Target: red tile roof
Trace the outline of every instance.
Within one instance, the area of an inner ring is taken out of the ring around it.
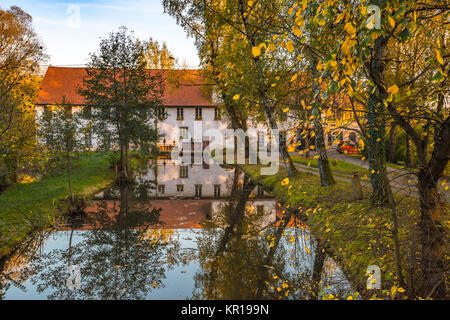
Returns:
[[[83,85],[83,79],[86,74],[86,68],[58,67],[49,67],[42,82],[40,90],[34,104],[41,105],[56,105],[60,103],[65,96],[66,103],[74,105],[85,105],[83,97],[78,94],[77,88]],[[201,75],[199,70],[178,70],[170,71],[164,70],[163,73],[166,80],[166,86],[163,100],[165,106],[213,106],[211,98],[206,96],[202,83],[206,83]],[[149,72],[155,72],[155,70],[149,70]]]

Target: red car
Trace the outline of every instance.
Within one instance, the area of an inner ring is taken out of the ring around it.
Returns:
[[[339,143],[336,149],[339,153],[344,153],[355,154],[360,153],[359,150],[359,149],[356,143],[352,141],[344,141]]]

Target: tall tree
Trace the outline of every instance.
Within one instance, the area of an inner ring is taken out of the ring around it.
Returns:
[[[201,34],[205,44],[200,51],[205,57],[213,72],[213,78],[224,98],[225,106],[234,127],[241,126],[246,127],[245,121],[250,117],[254,120],[265,124],[270,129],[279,130],[278,121],[286,117],[282,111],[289,102],[289,81],[284,81],[291,78],[291,68],[284,63],[286,62],[274,53],[270,56],[261,55],[261,49],[258,45],[270,31],[270,23],[260,19],[268,12],[262,13],[241,1],[218,2],[206,0],[199,1],[191,0],[168,0],[163,2],[167,11],[188,27],[189,32]],[[279,138],[281,157],[289,175],[293,175],[296,171],[283,140]],[[185,15],[179,15],[180,8]],[[258,25],[256,21],[263,22]]]
[[[55,107],[51,112],[42,114],[38,121],[38,135],[45,143],[45,147],[49,150],[48,154],[56,165],[62,164],[66,171],[69,192],[71,202],[74,203],[74,197],[72,187],[72,178],[73,164],[74,160],[79,158],[81,152],[88,149],[88,146],[83,138],[80,114],[72,114],[72,109],[67,104],[64,98],[60,105]]]
[[[33,28],[31,16],[18,7],[13,6],[7,10],[0,9],[0,137],[0,161],[5,164],[14,183],[18,174],[23,168],[30,167],[30,161],[36,156],[34,124],[33,101],[38,89],[40,65],[47,58],[43,51],[43,46]]]
[[[448,73],[449,69],[448,35],[441,33],[448,26],[449,8],[448,1],[401,1],[377,2],[381,11],[379,28],[369,27],[367,23],[369,1],[349,1],[337,7],[330,1],[325,2],[324,11],[336,18],[336,23],[343,26],[344,32],[339,34],[337,53],[341,56],[336,61],[333,76],[338,81],[342,91],[348,93],[350,97],[367,96],[368,128],[368,143],[371,147],[371,174],[380,184],[378,190],[373,182],[375,197],[379,194],[378,202],[385,202],[387,194],[389,203],[393,202],[392,194],[386,181],[385,151],[383,143],[387,117],[393,119],[405,132],[414,144],[418,155],[419,168],[416,173],[420,198],[421,213],[419,222],[421,237],[421,263],[422,281],[421,296],[442,297],[446,295],[444,272],[444,264],[442,222],[442,206],[437,186],[450,157],[450,123],[448,107],[445,103],[445,97],[448,93]],[[346,72],[348,64],[360,73]],[[389,46],[401,48],[401,55],[395,50],[389,50]]]
[[[222,100],[223,106],[233,129],[240,129],[247,130],[247,122],[248,116],[242,100],[233,99],[236,93],[234,87],[230,85],[229,76],[239,76],[230,68],[230,61],[229,57],[230,53],[235,52],[230,44],[230,38],[226,26],[221,21],[220,17],[214,14],[214,3],[206,1],[176,0],[164,0],[163,4],[165,11],[176,19],[177,23],[183,27],[188,35],[194,38],[197,47],[203,70],[203,76],[210,80],[212,94]]]
[[[143,53],[143,57],[146,68],[151,69],[173,69],[177,63],[177,59],[173,57],[173,55],[168,48],[165,42],[160,43],[156,40],[150,37],[149,40],[142,41]]]
[[[110,33],[108,38],[102,39],[98,53],[90,54],[91,60],[88,65],[87,74],[79,91],[86,101],[88,108],[83,109],[85,116],[93,122],[92,131],[101,137],[101,147],[105,149],[116,148],[120,150],[121,171],[124,177],[129,177],[128,154],[131,144],[137,148],[149,149],[154,146],[158,138],[157,128],[152,124],[162,107],[162,98],[164,90],[164,79],[165,75],[162,71],[148,70],[144,57],[144,49],[128,31],[125,27],[121,27],[119,31]]]

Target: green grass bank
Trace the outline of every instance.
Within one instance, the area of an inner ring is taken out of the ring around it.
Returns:
[[[62,214],[61,205],[61,201],[69,197],[69,191],[66,173],[61,173],[56,175],[43,178],[35,182],[23,184],[16,184],[11,186],[0,195],[0,257],[7,255],[34,230],[50,226],[57,217]],[[92,154],[81,159],[78,165],[74,168],[72,176],[72,186],[75,197],[87,198],[111,184],[114,180],[115,175],[113,171],[109,169],[110,164],[106,156],[98,154]]]
[[[289,184],[285,185],[281,183],[287,176],[285,169],[281,167],[277,175],[264,176],[260,174],[261,165],[241,165],[240,167],[254,180],[265,187],[269,191],[286,207],[297,208],[300,213],[304,215],[307,224],[319,242],[338,263],[359,294],[366,298],[376,297],[386,299],[407,297],[408,292],[404,291],[398,280],[395,269],[395,255],[392,234],[393,223],[390,208],[372,208],[368,199],[370,190],[365,188],[365,199],[354,201],[351,183],[339,181],[334,185],[326,187],[321,187],[319,177],[306,172],[300,172],[289,180]],[[398,216],[400,228],[399,233],[401,248],[401,257],[402,273],[406,283],[414,288],[419,284],[413,281],[420,279],[417,262],[410,262],[418,260],[419,248],[411,239],[417,236],[417,223],[419,215],[419,204],[417,198],[396,195]],[[366,271],[369,265],[376,265],[380,267],[382,279],[382,290],[372,291],[366,291],[367,278]],[[448,210],[444,218],[446,230],[450,230]],[[446,253],[446,264],[449,265],[449,252],[447,244]]]

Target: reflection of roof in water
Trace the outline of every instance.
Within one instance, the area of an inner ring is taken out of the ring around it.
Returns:
[[[178,229],[182,229],[201,228],[201,224],[208,215],[211,205],[211,200],[194,200],[152,200],[146,203],[139,202],[136,205],[130,204],[131,208],[138,208],[142,211],[146,211],[150,213],[153,210],[161,209],[158,223],[154,224],[150,224],[143,222],[141,226],[147,226],[151,228]],[[104,201],[95,201],[85,209],[89,220],[95,220],[96,214],[101,210],[103,215],[106,214],[110,219],[114,219],[119,214],[120,206],[120,202],[113,200],[106,200]],[[97,228],[94,222],[89,224],[85,224],[77,230],[87,230]]]
[[[145,203],[139,202],[134,205],[130,202],[130,212],[137,208],[141,211],[147,212],[150,217],[150,212],[155,209],[161,209],[158,223],[149,223],[149,220],[143,217],[141,226],[152,228],[175,229],[193,229],[202,228],[202,224],[211,215],[211,205],[215,200],[211,200],[201,199],[197,200],[189,199],[179,200],[162,199],[158,200],[153,200]],[[81,224],[75,230],[89,230],[99,228],[104,224],[100,219],[106,217],[112,221],[118,217],[120,208],[120,202],[116,200],[105,200],[101,201],[93,201],[85,210],[88,223]],[[283,207],[276,206],[277,223],[273,226],[277,226],[283,214]],[[250,204],[256,199],[251,199],[249,203]],[[290,226],[294,225],[291,222]]]

